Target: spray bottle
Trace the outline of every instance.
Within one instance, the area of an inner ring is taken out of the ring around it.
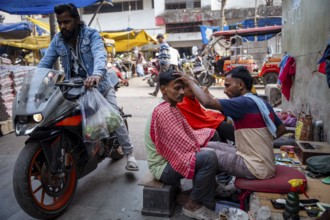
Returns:
[[[299,209],[300,211],[299,204],[299,197],[296,191],[299,189],[303,191],[304,193],[303,184],[303,180],[301,179],[292,179],[287,182],[291,185],[291,192],[288,193],[286,201],[285,209],[283,213],[283,218],[286,220],[290,219],[291,220],[298,220],[300,219],[299,214]]]

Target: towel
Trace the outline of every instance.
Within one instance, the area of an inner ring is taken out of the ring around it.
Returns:
[[[255,102],[259,109],[265,122],[268,129],[272,135],[272,136],[276,138],[276,131],[277,129],[274,123],[270,117],[270,112],[267,106],[264,102],[264,101],[260,99],[260,98],[256,96],[251,93],[246,93],[248,94],[243,95],[249,98]]]

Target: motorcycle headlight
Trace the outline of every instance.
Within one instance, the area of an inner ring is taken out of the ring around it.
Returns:
[[[43,118],[42,114],[38,113],[39,114],[34,114],[33,116],[33,120],[38,123],[42,121],[43,119]]]

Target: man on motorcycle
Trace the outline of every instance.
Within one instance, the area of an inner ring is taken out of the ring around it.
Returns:
[[[38,67],[51,69],[58,58],[61,57],[61,62],[63,69],[64,67],[65,78],[78,77],[86,78],[85,85],[87,88],[96,85],[98,89],[114,108],[118,110],[115,92],[106,68],[107,56],[102,39],[98,31],[87,27],[81,20],[76,6],[70,3],[55,6],[54,10],[60,30],[60,33],[56,34],[52,40],[45,55],[40,62]],[[115,131],[118,138],[119,143],[122,148],[127,159],[126,169],[132,171],[139,171],[134,155],[133,157],[133,145],[131,144],[127,129],[125,125],[122,125]]]

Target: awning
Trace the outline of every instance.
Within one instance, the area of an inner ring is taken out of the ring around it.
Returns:
[[[33,28],[33,26],[31,23],[27,22],[21,22],[17,23],[4,23],[0,24],[0,38],[5,39],[22,39],[28,36],[30,36]]]
[[[139,47],[145,45],[149,43],[156,43],[157,41],[147,33],[143,30],[137,32],[133,31],[122,33],[106,33],[102,32],[101,35],[105,38],[107,42],[112,44],[114,39],[115,45],[115,51],[120,52],[131,51],[135,46]],[[16,40],[10,39],[11,40],[0,39],[0,45],[5,45],[32,50],[36,50],[44,48],[47,48],[50,42],[50,35],[44,36],[30,36],[20,40]]]
[[[146,31],[142,30],[137,32],[135,31],[116,32],[112,33],[102,32],[101,34],[104,38],[113,39],[115,42],[115,51],[118,52],[126,52],[131,51],[134,47],[138,47],[151,43],[157,43],[157,40],[151,36],[146,32]]]
[[[29,22],[19,22],[17,23],[1,23],[0,26],[0,32],[8,32],[20,30],[25,31],[31,31],[33,27],[33,25]]]
[[[35,14],[49,14],[54,12],[54,6],[61,4],[73,3],[77,8],[80,8],[88,6],[100,1],[101,0],[69,0],[71,1],[63,0],[0,0],[0,10],[12,14],[30,15]],[[108,2],[112,2],[112,0],[105,0]]]
[[[32,50],[37,50],[41,49],[46,48],[49,46],[50,42],[50,37],[49,35],[47,36],[30,36],[20,40],[15,40],[11,39],[11,40],[0,39],[0,44],[2,45],[6,45],[14,47]]]
[[[22,39],[30,35],[33,30],[34,26],[31,22],[18,22],[16,23],[0,23],[0,38],[9,39]],[[36,24],[36,29],[38,33],[38,35],[40,35],[45,31]]]
[[[30,17],[26,17],[27,19],[28,20],[34,24],[38,26],[42,29],[49,34],[50,32],[50,27],[49,23],[44,22],[34,19]],[[57,27],[57,31],[59,31],[58,25]]]

